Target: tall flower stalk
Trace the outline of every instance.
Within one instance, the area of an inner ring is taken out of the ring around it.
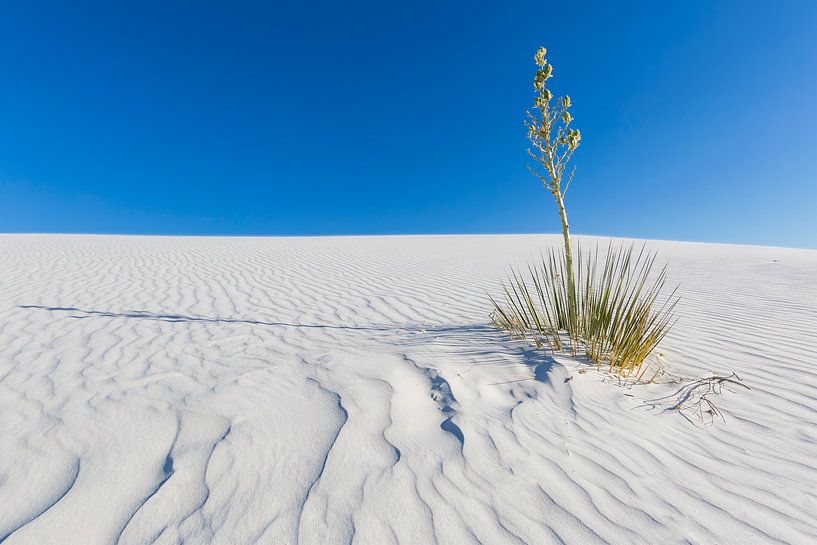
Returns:
[[[529,170],[536,176],[551,193],[557,206],[562,226],[568,294],[568,305],[567,324],[560,324],[570,333],[572,340],[577,333],[578,318],[573,256],[568,218],[565,203],[565,198],[575,172],[575,165],[568,170],[574,152],[578,149],[581,139],[580,130],[570,127],[574,119],[569,111],[572,104],[570,97],[566,95],[554,100],[554,96],[548,86],[548,82],[553,75],[553,67],[546,59],[546,48],[540,47],[537,51],[534,58],[537,68],[533,83],[536,94],[534,101],[534,112],[528,111],[526,124],[531,147],[527,151],[530,157],[536,161],[535,165],[528,165]]]

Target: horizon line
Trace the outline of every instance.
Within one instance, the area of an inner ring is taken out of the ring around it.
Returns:
[[[185,238],[396,238],[425,237],[429,238],[440,237],[472,237],[495,236],[509,237],[518,236],[526,237],[533,236],[547,236],[562,237],[561,233],[555,232],[482,233],[390,233],[368,234],[188,234],[113,233],[87,232],[0,232],[0,237],[17,236],[44,236],[67,237],[74,236],[97,237]],[[671,243],[734,246],[817,251],[817,246],[810,247],[804,246],[781,246],[766,244],[743,242],[684,240],[653,238],[643,238],[631,236],[589,234],[583,233],[571,233],[571,237],[586,237]]]

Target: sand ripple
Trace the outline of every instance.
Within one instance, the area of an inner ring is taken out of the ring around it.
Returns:
[[[593,372],[579,374],[580,362],[534,352],[487,328],[487,290],[494,290],[509,261],[522,262],[556,237],[189,238],[88,236],[0,236],[0,542],[7,544],[413,544],[803,544],[817,541],[817,251],[655,242],[682,287],[681,319],[662,349],[676,373],[737,372],[753,390],[728,393],[718,400],[727,422],[709,426],[651,401],[674,392],[672,384],[622,389]]]

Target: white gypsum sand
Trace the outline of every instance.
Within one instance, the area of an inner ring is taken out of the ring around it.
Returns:
[[[706,424],[695,413],[669,409],[680,384],[623,387],[567,357],[551,358],[488,328],[488,290],[494,294],[510,263],[523,264],[547,244],[561,244],[560,236],[466,236],[326,238],[196,238],[0,235],[0,540],[4,545],[189,544],[625,544],[806,544],[817,540],[817,251],[648,241],[671,266],[671,280],[681,283],[680,320],[660,349],[673,373],[687,376],[736,372],[751,389],[735,388],[713,399],[727,420]]]

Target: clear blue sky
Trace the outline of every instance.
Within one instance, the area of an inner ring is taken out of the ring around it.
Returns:
[[[546,46],[555,69],[554,90],[573,97],[575,122],[584,135],[567,204],[575,233],[817,247],[817,1],[599,2],[342,2],[305,4],[261,2],[3,2],[0,31],[0,232],[69,232],[183,234],[338,234],[557,232],[560,225],[549,196],[526,171],[524,113],[532,101],[533,52],[539,44]]]

